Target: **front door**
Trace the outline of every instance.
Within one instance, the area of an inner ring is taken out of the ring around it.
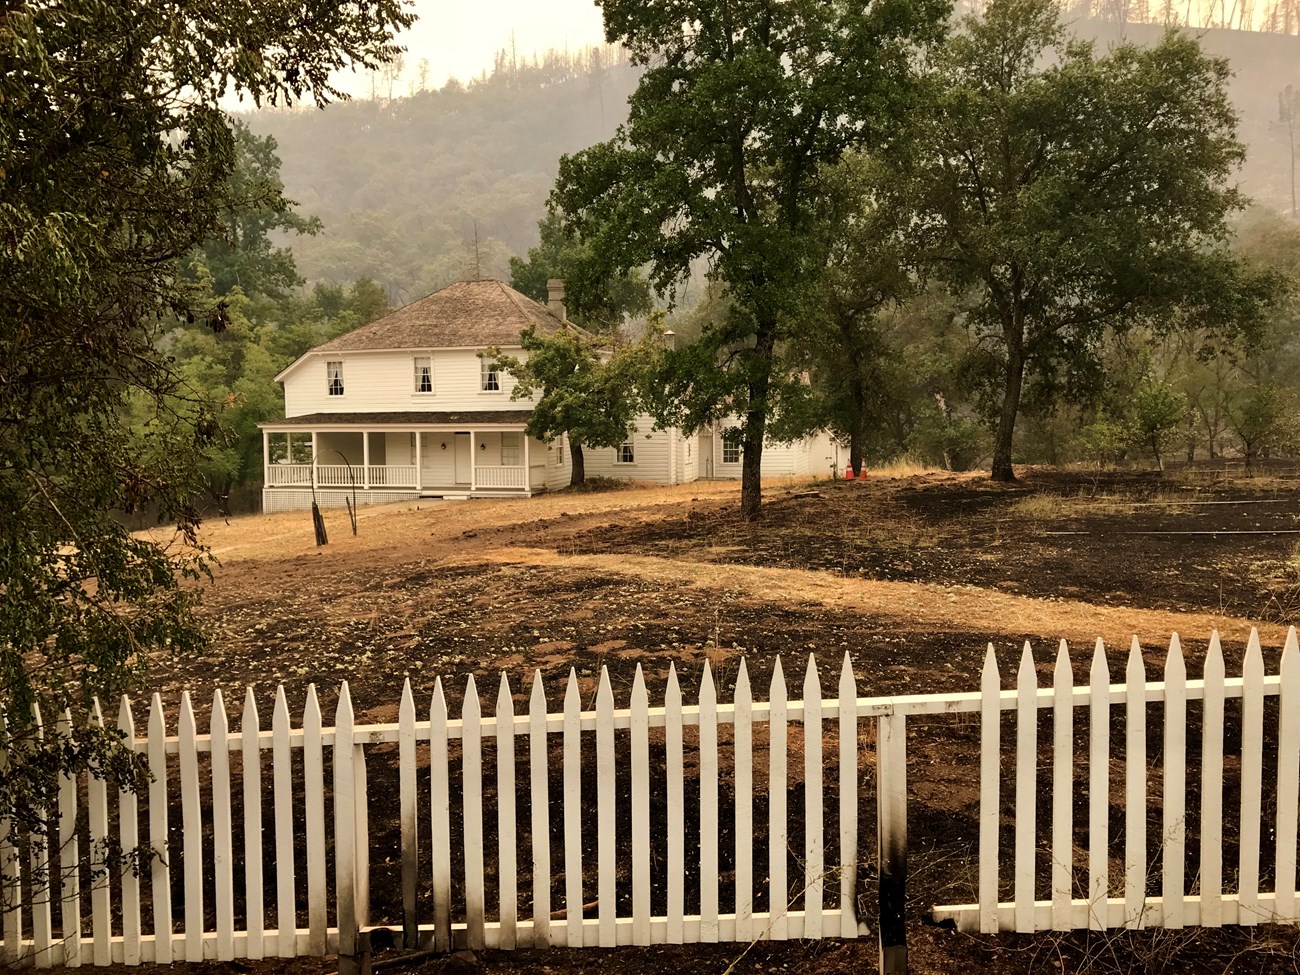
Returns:
[[[454,451],[455,481],[456,485],[470,485],[472,480],[472,449],[470,433],[455,433],[454,438]]]

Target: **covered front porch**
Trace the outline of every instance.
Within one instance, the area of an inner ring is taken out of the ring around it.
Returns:
[[[548,447],[526,435],[523,423],[428,424],[408,425],[303,424],[295,419],[263,425],[264,492],[309,490],[318,494],[339,492],[356,493],[358,502],[395,500],[401,497],[527,496],[546,488]]]

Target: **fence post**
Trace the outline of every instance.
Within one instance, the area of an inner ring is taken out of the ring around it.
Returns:
[[[884,975],[905,975],[907,968],[905,913],[907,862],[906,783],[906,731],[905,716],[901,714],[882,714],[877,721],[877,780],[880,938],[880,972]]]

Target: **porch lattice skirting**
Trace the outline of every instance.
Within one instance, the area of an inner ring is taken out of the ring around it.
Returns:
[[[310,510],[314,493],[309,489],[263,488],[263,512],[268,514],[280,512]],[[383,504],[419,499],[420,493],[414,490],[370,490],[356,490],[356,501],[358,505]],[[342,508],[353,496],[352,490],[328,489],[317,489],[315,496],[321,508]]]

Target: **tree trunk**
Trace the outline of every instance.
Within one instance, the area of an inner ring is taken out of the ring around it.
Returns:
[[[776,322],[760,322],[756,334],[756,344],[753,352],[756,362],[748,388],[749,400],[746,418],[746,430],[743,445],[742,470],[741,515],[745,521],[755,520],[760,516],[761,498],[761,465],[768,406],[767,401],[776,333]]]
[[[864,454],[861,434],[859,429],[855,427],[850,436],[850,464],[854,477],[859,478],[862,472]]]
[[[854,412],[850,434],[850,465],[855,478],[860,477],[862,473],[866,435],[866,396],[860,371],[855,373],[853,393]]]
[[[1004,388],[1004,400],[996,434],[991,474],[994,481],[1012,482],[1016,480],[1012,465],[1012,444],[1023,382],[1025,364],[1019,336],[1008,335],[1008,358]]]
[[[582,445],[570,440],[570,452],[572,464],[570,486],[577,486],[585,483],[585,465]]]

